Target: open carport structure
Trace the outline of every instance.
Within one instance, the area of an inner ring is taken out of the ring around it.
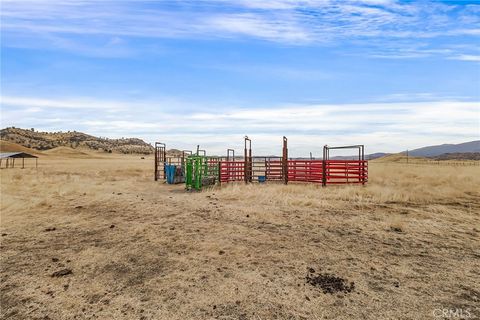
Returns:
[[[25,168],[25,160],[26,158],[30,158],[35,159],[35,167],[38,167],[38,157],[32,154],[27,153],[23,152],[1,152],[0,155],[0,168],[2,167],[2,163],[5,162],[5,168],[14,168],[15,166],[15,160],[17,159],[21,159],[22,166],[21,167],[22,169]]]

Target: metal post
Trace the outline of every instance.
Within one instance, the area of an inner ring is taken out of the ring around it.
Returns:
[[[252,157],[251,146],[251,140],[247,137],[249,136],[245,136],[244,141],[244,177],[245,183],[251,182],[251,171],[250,173]],[[248,151],[247,148],[247,140],[249,145]]]
[[[24,159],[26,158],[22,158],[22,169],[26,168],[25,167],[24,164]]]
[[[249,137],[245,136],[244,145],[244,177],[245,183],[248,183],[248,161],[247,146],[247,142],[248,138]]]
[[[288,184],[288,152],[287,143],[287,139],[284,135],[283,140],[283,144],[282,167],[284,183],[285,185]]]
[[[158,154],[157,143],[155,143],[154,162],[154,181],[157,181],[158,179]]]
[[[235,161],[235,154],[234,149],[227,149],[227,161],[230,161],[230,153],[232,153],[232,161]]]
[[[322,168],[322,186],[326,186],[326,171],[327,155],[328,147],[329,146],[325,145],[323,151]]]

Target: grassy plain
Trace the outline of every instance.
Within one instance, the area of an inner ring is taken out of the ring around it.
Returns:
[[[1,169],[1,317],[5,319],[331,319],[435,319],[435,309],[460,309],[480,318],[480,168],[473,166],[410,165],[371,161],[370,180],[366,186],[323,187],[299,184],[231,185],[196,193],[186,193],[181,185],[169,185],[153,181],[153,159],[149,157],[119,155],[99,156],[94,159],[61,151],[40,157],[39,168]],[[312,268],[318,273],[335,275],[355,284],[352,292],[325,293],[305,280]],[[63,270],[72,271],[64,275],[53,274]]]

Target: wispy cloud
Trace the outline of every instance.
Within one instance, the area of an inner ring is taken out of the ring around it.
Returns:
[[[454,56],[450,58],[450,59],[466,61],[471,61],[480,62],[480,55],[471,55],[461,54],[463,55]]]
[[[5,40],[4,45],[21,45],[12,38],[25,37],[35,41],[22,41],[34,45],[39,43],[38,37],[60,49],[97,54],[102,50],[113,55],[117,49],[121,54],[129,53],[126,46],[110,40],[133,37],[168,38],[232,38],[237,39],[245,37],[291,45],[318,45],[349,41],[363,41],[367,44],[371,38],[381,38],[385,42],[395,43],[399,39],[427,39],[458,36],[480,36],[480,19],[478,5],[461,6],[434,1],[408,2],[393,0],[378,0],[364,1],[354,0],[302,1],[280,0],[256,1],[249,0],[187,1],[152,2],[148,1],[46,1],[32,0],[18,1],[4,0],[2,4],[1,17]],[[65,39],[65,35],[89,35],[103,39],[104,45],[70,42]],[[442,54],[434,51],[424,52],[405,52],[395,56],[403,58]],[[393,57],[379,53],[379,57]]]
[[[114,102],[102,101],[91,99],[65,99],[61,100],[40,98],[22,97],[2,96],[0,99],[0,104],[6,106],[27,107],[30,111],[32,107],[37,111],[42,110],[41,108],[49,108],[72,109],[95,109],[112,110],[114,111],[127,108],[126,107],[125,103],[119,102]],[[128,107],[132,107],[130,104]]]

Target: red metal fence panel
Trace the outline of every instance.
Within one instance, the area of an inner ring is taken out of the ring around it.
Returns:
[[[323,171],[323,160],[288,160],[288,181],[314,182],[322,183]]]
[[[362,160],[327,160],[326,163],[325,174],[326,184],[342,184],[359,183],[364,184],[368,179],[368,161]]]
[[[288,181],[295,182],[306,182],[330,184],[356,184],[360,183],[363,184],[368,181],[368,161],[348,160],[288,160]],[[244,181],[245,171],[245,161],[221,161],[219,167],[220,182],[223,183],[237,181]],[[261,161],[256,160],[255,172],[259,172],[265,170],[265,181],[278,181],[283,180],[284,175],[283,168],[283,160],[272,160],[267,158]],[[264,161],[264,165],[259,164]]]
[[[307,182],[331,184],[359,183],[363,184],[368,181],[368,161],[348,160],[288,160],[288,181]]]
[[[267,159],[265,163],[265,176],[267,181],[269,181],[282,180],[283,176],[282,160],[275,160]]]
[[[219,167],[219,178],[221,183],[237,181],[244,181],[245,173],[245,161],[221,161]]]

